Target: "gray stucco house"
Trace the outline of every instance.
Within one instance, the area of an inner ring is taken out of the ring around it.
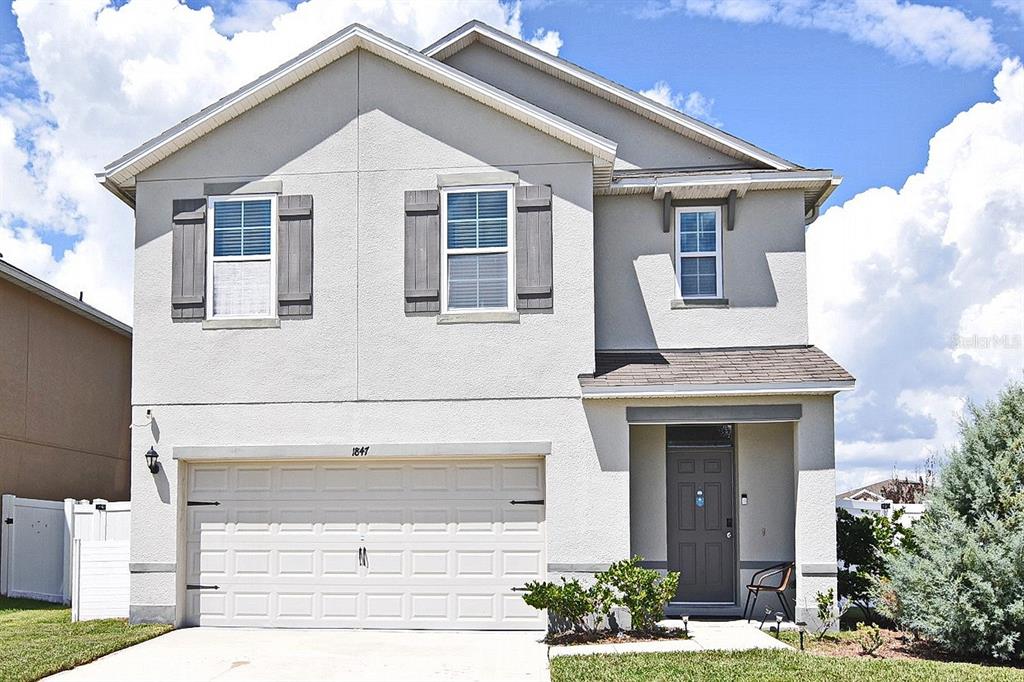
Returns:
[[[684,576],[670,613],[739,615],[743,587],[755,570],[782,561],[795,561],[798,616],[813,610],[815,593],[835,585],[833,396],[853,387],[853,377],[808,342],[804,231],[840,178],[795,164],[475,21],[420,52],[354,24],[109,164],[99,175],[103,185],[134,208],[136,217],[133,420],[151,426],[133,430],[131,620],[231,626],[534,629],[545,623],[512,589],[543,576],[584,576],[632,553]],[[159,458],[153,474],[143,456],[151,447]]]

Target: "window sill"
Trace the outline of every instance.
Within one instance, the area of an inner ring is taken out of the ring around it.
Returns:
[[[203,321],[202,328],[206,330],[243,329],[280,328],[280,320],[276,318],[227,318],[225,319],[208,319]]]
[[[437,324],[456,324],[479,323],[511,323],[518,324],[520,320],[520,313],[516,311],[497,311],[495,312],[472,312],[446,313],[438,315],[437,320]]]
[[[671,302],[671,309],[676,310],[681,309],[704,308],[729,308],[729,302],[727,298],[690,298],[686,299],[673,299]]]

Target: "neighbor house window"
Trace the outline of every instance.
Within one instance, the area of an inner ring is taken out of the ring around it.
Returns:
[[[263,196],[248,196],[243,199],[233,198],[209,198],[209,236],[208,243],[212,244],[208,275],[208,300],[212,301],[211,316],[215,318],[265,318],[274,316],[274,308],[277,207],[276,195]]]
[[[722,212],[721,207],[685,207],[676,209],[676,219],[677,233],[676,237],[678,285],[682,298],[722,298],[721,239],[721,224]]]
[[[514,211],[511,186],[492,186],[488,187],[451,189],[442,191],[442,244],[444,248],[442,267],[443,310],[451,312],[509,310],[513,307],[512,271],[514,266],[511,249]]]

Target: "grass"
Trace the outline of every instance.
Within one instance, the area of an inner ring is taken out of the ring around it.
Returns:
[[[166,625],[129,625],[125,620],[111,619],[71,623],[69,608],[62,605],[23,599],[0,598],[0,679],[5,682],[34,680],[93,660],[107,654],[167,632],[172,628]]]
[[[827,657],[779,650],[759,650],[736,652],[702,652],[575,656],[555,657],[551,662],[551,682],[677,682],[691,680],[739,681],[756,680],[765,682],[823,680],[831,682],[863,682],[871,679],[892,682],[1004,682],[1024,680],[1024,672],[1018,669],[980,666],[975,664],[909,660],[882,660]]]

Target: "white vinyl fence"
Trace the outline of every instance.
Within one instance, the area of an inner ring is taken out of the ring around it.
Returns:
[[[130,525],[130,502],[78,501],[70,499],[59,501],[35,500],[3,494],[0,508],[0,594],[66,603],[72,602],[72,620],[128,616],[128,556]]]

